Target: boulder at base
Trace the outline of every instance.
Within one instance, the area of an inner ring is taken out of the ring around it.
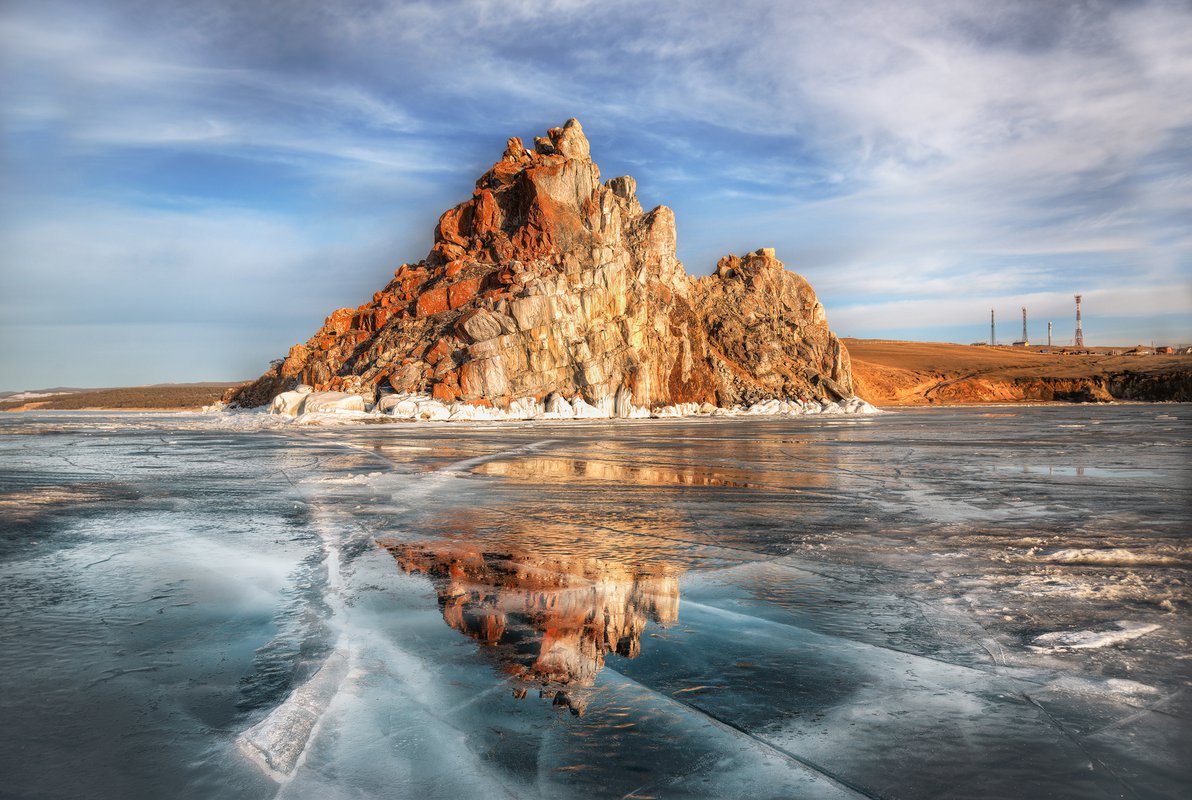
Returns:
[[[366,405],[364,399],[361,395],[352,393],[335,391],[316,391],[302,395],[305,400],[301,405],[299,413],[321,413],[362,412],[366,411]]]

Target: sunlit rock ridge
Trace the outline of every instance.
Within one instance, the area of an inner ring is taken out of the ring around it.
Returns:
[[[572,118],[526,148],[520,138],[509,139],[503,156],[477,180],[473,196],[440,216],[430,253],[421,262],[399,266],[392,280],[361,307],[335,310],[312,338],[291,348],[286,358],[230,399],[243,406],[257,406],[298,385],[359,395],[370,405],[380,393],[431,395],[439,402],[503,408],[525,397],[543,404],[580,401],[622,417],[632,409],[654,409],[691,404],[728,408],[775,400],[834,401],[854,394],[848,353],[827,325],[824,309],[806,280],[785,268],[770,248],[722,258],[711,275],[692,279],[676,256],[675,218],[669,207],[641,208],[631,176],[602,181],[580,123]]]

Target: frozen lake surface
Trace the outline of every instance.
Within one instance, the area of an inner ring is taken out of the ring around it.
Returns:
[[[1189,682],[1190,405],[923,409],[845,418],[299,427],[253,415],[38,413],[0,416],[0,795],[16,797],[401,797],[1034,798],[1185,798],[1192,783]]]

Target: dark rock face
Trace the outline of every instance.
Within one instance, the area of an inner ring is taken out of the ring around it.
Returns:
[[[1005,379],[1000,381],[978,380],[961,381],[948,387],[933,398],[936,402],[972,402],[974,398],[980,402],[1010,402],[1027,401],[1097,403],[1120,401],[1161,402],[1192,402],[1192,374],[1185,372],[1150,374],[1122,372],[1075,378],[1042,377]]]
[[[505,407],[518,397],[581,396],[589,403],[613,402],[648,408],[691,402],[725,406],[771,398],[838,399],[854,393],[847,352],[828,327],[823,309],[807,281],[783,268],[771,249],[722,259],[715,274],[693,281],[677,259],[674,215],[665,205],[646,212],[637,200],[635,180],[624,176],[602,183],[579,122],[572,120],[536,140],[533,152],[511,138],[501,159],[477,181],[473,197],[441,215],[430,254],[418,264],[400,266],[391,282],[360,308],[336,310],[308,342],[293,347],[283,361],[227,399],[242,406],[259,405],[300,383],[375,397],[378,389],[432,394],[436,399]]]
[[[1192,373],[1185,371],[1173,371],[1165,373],[1148,375],[1128,372],[1109,376],[1108,391],[1115,398],[1151,402],[1192,402]]]
[[[1016,380],[1016,385],[1025,387],[1024,394],[1031,399],[1079,402],[1111,402],[1119,400],[1150,402],[1192,402],[1192,374],[1185,372],[1176,372],[1153,374],[1122,372],[1079,379],[1041,379],[1034,381]]]

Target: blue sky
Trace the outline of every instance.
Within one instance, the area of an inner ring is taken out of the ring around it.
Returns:
[[[0,389],[247,378],[313,332],[332,309],[365,301],[400,263],[425,256],[438,213],[470,195],[473,181],[501,153],[508,135],[534,136],[574,115],[582,121],[604,175],[633,174],[644,204],[669,204],[677,213],[680,255],[691,274],[706,274],[721,255],[769,246],[814,285],[841,335],[968,342],[987,338],[989,308],[996,308],[1006,340],[1017,337],[1019,306],[1028,306],[1036,341],[1052,319],[1060,342],[1073,335],[1072,293],[1083,293],[1089,343],[1192,342],[1192,6],[1185,2],[687,2],[424,2],[71,2],[7,0],[0,8],[0,348]]]

